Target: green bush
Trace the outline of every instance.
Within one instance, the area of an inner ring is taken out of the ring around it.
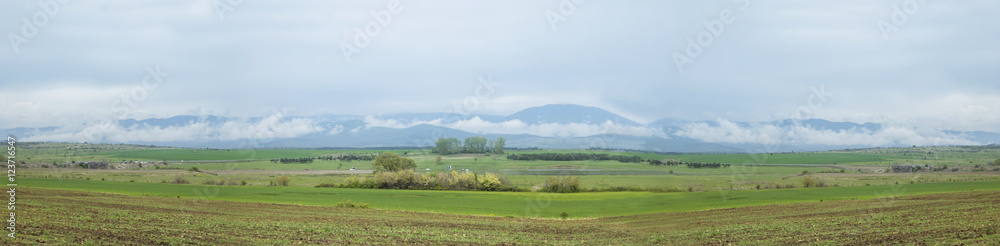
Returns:
[[[561,179],[557,177],[550,177],[546,182],[545,186],[540,190],[544,192],[565,193],[571,193],[580,192],[579,185],[579,179],[574,176],[570,176]]]
[[[527,191],[513,185],[502,176],[496,174],[488,173],[480,175],[475,173],[461,173],[454,171],[443,173],[420,174],[408,169],[399,171],[385,171],[377,173],[371,178],[356,176],[348,177],[342,184],[335,186],[342,188],[369,188],[392,189],[444,190],[465,190],[488,191]]]
[[[280,176],[275,179],[274,184],[278,186],[289,186],[290,181],[288,177],[286,176]]]
[[[803,185],[805,188],[814,187],[818,181],[816,178],[811,177],[807,177],[802,180]]]
[[[561,218],[565,220],[566,219],[568,218],[569,214],[566,212],[562,212],[560,215]]]
[[[177,176],[172,182],[172,183],[177,184],[188,184],[189,182],[187,179],[182,176]],[[102,177],[102,181],[104,180]]]

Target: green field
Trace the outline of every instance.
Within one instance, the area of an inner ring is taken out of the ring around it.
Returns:
[[[30,197],[31,201],[18,206],[18,238],[4,242],[15,245],[82,245],[97,244],[120,245],[178,245],[199,244],[222,245],[326,245],[373,244],[446,245],[518,244],[531,245],[718,245],[741,244],[779,245],[806,244],[830,245],[990,245],[1000,241],[1000,223],[995,212],[1000,206],[1000,191],[959,192],[865,200],[816,201],[799,203],[709,210],[649,214],[591,219],[539,219],[412,212],[374,209],[352,209],[253,202],[249,203],[152,196],[135,196],[21,187],[19,196]]]
[[[320,150],[316,149],[260,150],[191,149],[150,146],[99,144],[26,143],[18,148],[22,162],[17,168],[18,197],[24,201],[21,232],[26,244],[78,244],[97,243],[142,244],[347,244],[351,243],[458,244],[685,244],[923,244],[940,242],[978,244],[998,239],[996,216],[983,216],[1000,205],[1000,167],[986,165],[1000,157],[1000,148],[978,146],[881,148],[804,153],[683,155],[597,150],[545,150],[511,151],[507,153],[601,153],[639,156],[645,159],[734,164],[719,168],[690,168],[685,165],[663,166],[613,161],[508,161],[506,155],[460,154],[439,156],[422,150]],[[339,184],[351,176],[371,176],[371,161],[340,161],[316,160],[305,164],[275,163],[267,159],[312,157],[347,154],[374,154],[390,151],[414,160],[417,173],[451,172],[446,169],[502,174],[509,184],[527,190],[539,189],[550,176],[576,176],[583,190],[620,187],[646,189],[657,191],[559,193],[315,188],[321,184]],[[345,200],[368,204],[372,209],[341,209],[333,206]],[[109,168],[88,169],[76,164],[89,161],[106,161]],[[891,165],[921,166],[917,172],[891,172]],[[289,179],[289,186],[274,186],[281,176]],[[822,187],[804,188],[808,180]],[[81,226],[93,223],[104,225],[96,227]]]
[[[235,201],[329,206],[346,199],[369,203],[373,208],[465,214],[555,218],[565,211],[575,218],[588,217],[599,217],[698,210],[802,202],[876,198],[877,197],[960,191],[1000,189],[1000,181],[959,182],[928,184],[905,184],[886,186],[872,186],[740,191],[654,193],[650,192],[603,192],[562,194],[558,193],[397,190],[286,187],[269,187],[209,186],[75,180],[60,180],[23,178],[18,181],[24,187],[76,190],[125,194]]]

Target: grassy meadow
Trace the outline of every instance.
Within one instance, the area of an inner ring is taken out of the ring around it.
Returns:
[[[613,161],[507,161],[506,155],[473,154],[433,155],[426,150],[296,149],[243,150],[178,148],[134,145],[50,143],[21,143],[18,152],[23,163],[17,168],[18,197],[28,201],[19,206],[19,244],[245,244],[249,242],[259,244],[546,244],[587,245],[628,244],[922,244],[943,242],[949,244],[979,244],[997,241],[999,228],[993,214],[1000,198],[1000,167],[987,164],[1000,157],[1000,147],[975,146],[882,148],[799,153],[665,155],[658,153],[597,150],[522,150],[507,153],[600,153],[639,156],[644,159],[733,164],[722,168],[690,168],[685,165],[663,166]],[[414,160],[417,173],[430,174],[468,169],[476,173],[495,173],[526,192],[361,189],[314,187],[323,184],[338,184],[353,176],[371,177],[371,161],[314,160],[310,163],[276,163],[269,159],[347,155],[374,155],[389,151]],[[558,193],[534,192],[553,176],[578,176],[582,190],[621,187],[646,189],[650,191]],[[112,165],[106,169],[85,169],[76,163],[101,160]],[[921,166],[920,171],[895,173],[889,167],[896,165]],[[338,203],[348,201],[368,205],[368,209],[338,208]],[[275,186],[278,177],[288,177],[288,186]]]
[[[221,245],[344,245],[348,244],[475,245],[487,244],[568,245],[718,245],[741,244],[786,245],[862,245],[885,244],[914,245],[989,245],[1000,241],[1000,223],[995,212],[1000,206],[1000,191],[971,191],[851,200],[815,201],[799,203],[580,219],[550,219],[415,212],[379,209],[358,209],[251,202],[238,202],[154,196],[140,196],[35,188],[25,188],[20,193],[34,200],[21,206],[19,237],[11,245],[47,245],[51,244],[178,245],[200,244]]]

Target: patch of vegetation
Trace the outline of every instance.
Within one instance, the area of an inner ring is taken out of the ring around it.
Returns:
[[[456,190],[479,191],[527,191],[513,185],[505,178],[500,175],[489,173],[480,175],[472,172],[466,172],[460,173],[455,171],[440,173],[423,174],[416,173],[412,170],[409,169],[391,172],[389,171],[378,172],[371,178],[355,176],[347,178],[342,184],[336,187],[343,188],[365,188],[388,189],[434,190]]]
[[[546,192],[561,193],[571,193],[580,192],[579,183],[579,179],[574,176],[560,178],[558,177],[551,177],[547,179],[544,187],[540,191]]]
[[[551,161],[586,161],[584,160],[601,161],[614,160],[627,163],[632,162],[642,162],[643,158],[636,156],[614,155],[607,154],[587,153],[538,153],[536,154],[511,154],[506,157],[509,160],[534,161],[538,160]]]
[[[341,202],[339,202],[333,207],[342,208],[354,208],[365,209],[369,208],[369,204],[365,203],[356,202],[349,199],[346,200]]]
[[[331,245],[370,244],[389,245],[404,242],[415,245],[472,244],[507,245],[646,245],[650,244],[695,245],[717,244],[786,245],[812,244],[823,245],[994,245],[1000,238],[1000,220],[994,210],[1000,199],[999,191],[961,192],[897,197],[893,199],[843,200],[735,208],[647,214],[575,220],[530,219],[503,215],[487,218],[480,215],[463,215],[370,209],[363,212],[315,206],[291,206],[280,204],[204,200],[160,196],[156,194],[130,196],[96,192],[72,191],[19,187],[18,191],[34,200],[17,208],[25,213],[18,213],[30,227],[18,231],[17,240],[10,244],[84,245],[90,243],[117,245],[184,245],[201,244],[224,245]],[[557,208],[553,218],[562,218],[561,214],[581,216],[579,212]],[[98,234],[88,225],[100,217],[102,225]],[[177,211],[198,214],[197,219],[177,215]],[[524,214],[524,199],[517,208]]]
[[[176,176],[174,180],[171,182],[174,184],[188,184],[190,183],[185,177],[181,176]],[[104,178],[102,178],[102,181],[104,181]]]
[[[273,181],[273,185],[280,186],[289,186],[290,182],[290,179],[286,176],[283,175],[278,177]]]

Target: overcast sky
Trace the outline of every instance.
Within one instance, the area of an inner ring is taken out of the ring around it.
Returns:
[[[992,1],[714,1],[404,1],[243,1],[234,6],[227,1],[43,1],[3,1],[0,5],[0,90],[0,128],[59,126],[127,112],[127,118],[166,117],[183,114],[209,114],[240,117],[265,116],[279,112],[290,115],[344,114],[375,115],[410,112],[443,112],[476,97],[475,108],[461,112],[506,115],[528,107],[557,103],[569,103],[600,107],[644,123],[659,119],[759,121],[787,118],[797,110],[813,106],[804,116],[829,120],[918,125],[944,129],[1000,131],[1000,2]],[[359,38],[357,30],[375,35]]]

